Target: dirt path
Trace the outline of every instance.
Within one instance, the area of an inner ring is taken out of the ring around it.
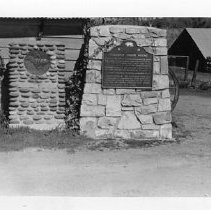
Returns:
[[[20,152],[4,152],[0,153],[0,195],[47,195],[51,196],[55,195],[60,196],[210,196],[211,194],[211,122],[211,94],[189,92],[183,91],[178,105],[174,113],[179,128],[186,130],[186,134],[192,134],[187,139],[178,144],[177,143],[164,145],[148,148],[133,149],[99,152],[101,151],[80,151],[73,154],[67,152],[63,150],[45,150],[31,149]]]

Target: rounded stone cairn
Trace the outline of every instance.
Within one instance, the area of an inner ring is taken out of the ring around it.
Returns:
[[[57,45],[46,43],[38,42],[35,44],[15,44],[17,43],[10,44],[9,53],[10,54],[9,65],[9,121],[10,127],[15,127],[26,126],[34,129],[45,130],[53,129],[57,127],[64,127],[65,107],[65,101],[64,103],[65,93],[64,75],[65,67],[65,45]]]
[[[84,91],[80,113],[80,130],[82,135],[97,139],[113,139],[120,138],[124,139],[151,140],[161,140],[165,139],[172,140],[171,109],[169,90],[168,68],[167,51],[166,30],[157,29],[157,28],[138,26],[111,25],[107,26],[98,26],[90,28],[90,34],[91,38],[89,42],[89,60],[86,72],[86,79],[84,87]],[[101,81],[101,70],[103,51],[107,51],[121,44],[125,40],[132,40],[136,42],[137,46],[143,47],[145,51],[153,54],[153,83],[152,90],[148,91],[140,89],[103,89]]]

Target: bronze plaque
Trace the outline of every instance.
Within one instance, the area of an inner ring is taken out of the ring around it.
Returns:
[[[105,88],[152,88],[153,63],[153,55],[145,51],[142,47],[138,47],[134,41],[124,41],[121,45],[114,48],[108,52],[104,52],[103,56],[102,69],[102,87]]]
[[[29,52],[24,59],[24,64],[29,73],[37,75],[41,75],[47,72],[50,67],[50,59],[49,55],[47,55],[44,51],[38,50],[33,50]]]

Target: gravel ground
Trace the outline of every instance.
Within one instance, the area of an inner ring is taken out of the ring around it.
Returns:
[[[211,136],[211,91],[207,91],[183,90],[178,104],[173,114],[177,127],[174,133],[179,141],[176,143],[147,147],[125,148],[112,150],[108,149],[101,151],[99,149],[91,150],[84,149],[74,152],[70,150],[60,149],[53,149],[49,150],[37,148],[26,149],[21,151],[0,152],[0,195],[22,195],[75,196],[211,196]]]

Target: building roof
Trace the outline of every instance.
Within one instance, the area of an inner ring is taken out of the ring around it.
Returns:
[[[194,41],[198,47],[204,57],[207,58],[209,55],[211,58],[211,28],[186,28],[187,31]]]

